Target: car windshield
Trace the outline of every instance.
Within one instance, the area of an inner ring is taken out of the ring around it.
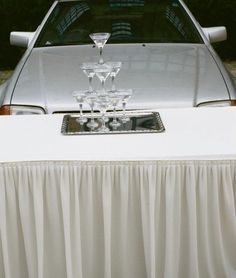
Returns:
[[[62,1],[57,4],[47,21],[36,43],[36,47],[77,44],[91,44],[92,42],[89,36],[90,33],[101,32],[110,32],[111,36],[108,43],[112,44],[127,43],[202,43],[200,36],[190,18],[181,5],[178,0],[85,0],[78,1]]]

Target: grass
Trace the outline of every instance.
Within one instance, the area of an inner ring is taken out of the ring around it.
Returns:
[[[236,79],[236,61],[225,61],[224,63],[226,67],[232,74]]]
[[[8,70],[4,71],[0,71],[0,84],[4,83],[7,79],[11,76],[12,72],[11,70]]]

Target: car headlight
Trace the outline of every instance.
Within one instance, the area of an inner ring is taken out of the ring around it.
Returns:
[[[7,106],[2,106],[0,109],[0,115],[40,115],[45,114],[45,112],[41,107],[31,106],[12,105],[11,105]]]
[[[221,107],[236,106],[236,100],[222,100],[218,101],[212,101],[200,103],[196,106],[198,107]]]

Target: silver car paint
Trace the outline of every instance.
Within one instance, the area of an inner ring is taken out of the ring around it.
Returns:
[[[121,61],[123,65],[116,81],[118,88],[134,88],[134,95],[129,104],[129,109],[136,109],[140,108],[144,109],[162,107],[185,107],[196,106],[198,103],[217,99],[222,100],[229,98],[228,92],[221,74],[217,67],[213,58],[204,44],[202,45],[147,44],[147,46],[137,45],[107,45],[104,51],[105,60]],[[21,73],[16,85],[12,100],[12,104],[41,106],[46,108],[47,113],[51,113],[59,111],[70,111],[78,109],[75,101],[72,96],[73,90],[86,90],[88,87],[88,82],[86,77],[80,68],[82,62],[94,61],[98,60],[98,50],[91,46],[72,46],[41,48],[34,49],[31,54]],[[99,89],[100,85],[97,79],[94,77],[94,88]],[[109,90],[110,85],[109,80],[106,85]]]

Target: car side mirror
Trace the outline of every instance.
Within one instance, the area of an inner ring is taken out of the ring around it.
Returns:
[[[226,27],[222,26],[218,26],[220,27],[214,27],[202,28],[203,31],[206,36],[210,42],[211,43],[221,42],[222,41],[227,40],[227,34]]]
[[[32,40],[35,34],[35,32],[11,32],[10,37],[10,44],[16,46],[22,47],[26,47],[27,48]]]

